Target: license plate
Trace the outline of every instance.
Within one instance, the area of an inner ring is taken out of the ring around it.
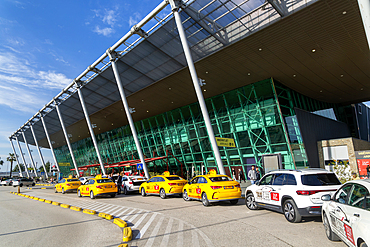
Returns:
[[[113,186],[105,186],[105,188],[111,188]]]
[[[233,186],[224,186],[224,189],[233,189]]]
[[[144,180],[142,178],[138,178],[137,180]]]

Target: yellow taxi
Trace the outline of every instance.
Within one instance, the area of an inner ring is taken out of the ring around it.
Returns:
[[[80,186],[77,190],[77,194],[79,197],[84,196],[90,196],[91,199],[95,199],[96,196],[106,195],[110,195],[112,198],[116,196],[117,192],[117,186],[111,179],[102,177],[101,175],[98,175],[94,178],[89,178],[85,184]]]
[[[74,177],[70,176],[67,178],[62,178],[55,186],[55,190],[54,188],[55,193],[61,192],[63,195],[65,192],[69,192],[76,191],[81,184],[81,182],[76,178],[72,178]]]
[[[239,199],[241,198],[241,191],[240,184],[236,181],[225,175],[217,175],[217,172],[215,170],[211,170],[207,175],[202,175],[194,177],[189,183],[184,186],[182,191],[184,200],[187,201],[194,199],[195,200],[201,200],[204,206],[209,206],[211,202],[228,201],[233,205],[237,204]]]
[[[150,195],[150,194],[154,195],[158,195],[159,194],[162,199],[164,199],[168,196],[173,195],[177,195],[181,196],[183,186],[187,183],[187,181],[180,177],[176,175],[172,175],[167,171],[160,175],[154,176],[150,179],[144,183],[141,184],[139,190],[140,191],[142,196]]]

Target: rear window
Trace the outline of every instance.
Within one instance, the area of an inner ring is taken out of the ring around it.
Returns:
[[[182,178],[178,177],[166,177],[167,180],[184,180]]]
[[[318,174],[302,175],[302,183],[303,185],[314,186],[322,186],[337,185],[341,185],[341,183],[338,179],[335,174],[331,173],[327,173],[329,174]]]
[[[79,179],[67,179],[67,182],[77,182],[75,181],[79,182]]]
[[[112,183],[114,182],[110,179],[96,179],[97,183]]]
[[[229,181],[232,181],[232,179],[226,176],[222,176],[218,177],[209,177],[209,179],[213,182]]]

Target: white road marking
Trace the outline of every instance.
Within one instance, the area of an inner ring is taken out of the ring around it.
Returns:
[[[150,213],[148,212],[146,212],[138,221],[138,222],[134,224],[134,225],[137,229],[138,227],[146,216]]]
[[[198,232],[197,234],[196,229],[194,226],[191,230],[192,234],[192,243],[193,243],[192,247],[198,247],[199,245]]]
[[[144,211],[142,210],[138,211],[140,212],[135,213],[133,217],[127,220],[130,222],[131,222],[140,214],[142,214],[140,213]]]
[[[150,236],[147,242],[146,243],[145,247],[151,247],[153,244],[154,240],[157,235],[161,225],[164,219],[164,217],[161,217],[157,223]],[[144,233],[143,234],[144,236]]]
[[[180,220],[179,223],[178,229],[178,233],[177,246],[179,247],[183,246],[183,228],[184,226],[183,221]]]
[[[134,209],[129,212],[129,213],[122,217],[119,217],[123,220],[125,220],[128,216],[132,215],[132,213],[137,209]]]
[[[170,234],[173,223],[173,218],[171,217],[168,222],[164,235],[162,241],[160,245],[162,247],[162,246],[164,247],[168,245],[169,239]]]
[[[154,213],[147,223],[144,226],[140,231],[138,235],[134,238],[137,239],[142,238],[152,222],[153,222],[154,219],[157,215],[157,213]]]
[[[129,208],[124,207],[120,207],[119,209],[113,212],[112,211],[112,215],[116,216],[117,217],[118,217],[128,210]],[[117,213],[120,212],[119,214]]]

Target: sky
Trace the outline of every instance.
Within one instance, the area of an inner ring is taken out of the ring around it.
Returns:
[[[65,0],[36,0],[1,0],[0,9],[0,157],[5,163],[0,168],[0,172],[8,171],[11,164],[5,160],[13,152],[8,138],[12,134],[90,65],[123,36],[137,23],[159,4],[163,0],[112,0],[108,1],[90,0],[79,1]],[[35,146],[30,145],[33,158],[39,168],[42,165]],[[49,149],[41,149],[45,160],[54,163]],[[25,155],[26,163],[31,163],[25,145],[21,143],[22,150]],[[13,141],[17,154],[20,155],[16,142]]]

